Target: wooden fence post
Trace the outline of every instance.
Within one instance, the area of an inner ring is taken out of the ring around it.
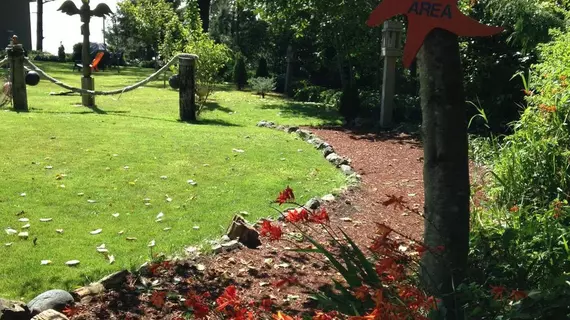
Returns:
[[[179,79],[180,83],[179,94],[179,108],[180,120],[185,121],[197,121],[196,112],[196,100],[195,96],[196,82],[195,76],[196,72],[196,61],[198,56],[190,54],[181,54],[179,57]]]
[[[12,84],[12,92],[13,106],[16,111],[21,111],[28,112],[28,105],[25,79],[24,60],[24,50],[22,44],[12,44],[7,47],[6,51],[9,59],[10,67],[10,80]]]

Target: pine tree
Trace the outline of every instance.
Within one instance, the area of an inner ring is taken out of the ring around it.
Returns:
[[[268,67],[267,64],[267,60],[264,58],[260,58],[258,66],[256,73],[256,77],[262,77],[266,78],[269,77]]]
[[[235,83],[238,90],[243,90],[243,89],[247,83],[247,72],[244,58],[240,53],[236,59],[235,65],[234,68],[234,83]]]

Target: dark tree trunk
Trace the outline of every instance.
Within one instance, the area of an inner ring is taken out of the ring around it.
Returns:
[[[43,10],[44,0],[37,0],[37,23],[36,38],[37,36],[36,43],[36,50],[41,52],[42,50],[43,52]]]
[[[202,21],[202,25],[203,29],[204,32],[208,32],[209,29],[210,11],[211,0],[199,0],[198,2],[200,14],[200,17]]]
[[[418,55],[418,65],[420,72],[420,90],[423,120],[425,210],[425,226],[424,241],[427,246],[436,250],[437,246],[444,246],[441,254],[426,252],[422,260],[423,265],[421,277],[424,286],[432,294],[441,299],[447,310],[446,319],[463,319],[460,305],[456,305],[453,289],[464,280],[469,244],[469,202],[470,192],[468,162],[467,122],[461,66],[457,36],[437,28],[426,37],[424,44]]]

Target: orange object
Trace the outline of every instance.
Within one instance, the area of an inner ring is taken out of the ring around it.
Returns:
[[[93,61],[92,60],[91,68],[92,72],[94,70],[99,71],[98,69],[98,65],[102,59],[104,55],[104,52],[98,52],[95,57]]]
[[[484,25],[473,19],[463,14],[457,7],[457,0],[383,0],[379,6],[372,13],[367,22],[368,26],[372,27],[380,25],[386,20],[394,16],[402,14],[407,16],[408,22],[408,31],[403,59],[404,66],[408,69],[423,44],[425,38],[433,29],[438,28],[444,29],[453,33],[459,36],[490,36],[499,33],[504,30],[503,28]]]

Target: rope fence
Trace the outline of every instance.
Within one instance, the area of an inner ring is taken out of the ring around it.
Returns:
[[[31,62],[28,58],[25,58],[26,63],[32,68],[32,70],[37,72],[51,82],[74,93],[97,95],[105,96],[106,95],[113,95],[122,94],[136,89],[146,84],[155,79],[162,73],[178,61],[180,55],[176,55],[178,56],[173,57],[170,61],[157,71],[146,78],[130,86],[127,86],[121,89],[114,90],[110,91],[98,91],[81,89],[76,87],[71,86],[60,81],[52,77],[42,70],[37,66]],[[3,59],[5,60],[0,61],[0,66],[7,61],[7,59]]]

